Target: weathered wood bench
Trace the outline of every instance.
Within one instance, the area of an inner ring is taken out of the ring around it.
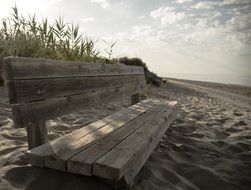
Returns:
[[[14,126],[18,128],[25,126],[27,130],[29,150],[26,155],[29,163],[35,166],[46,167],[88,176],[95,176],[110,181],[130,184],[135,176],[149,157],[175,116],[175,108],[176,102],[149,99],[139,102],[139,95],[144,89],[146,84],[143,67],[129,66],[121,64],[104,64],[61,61],[29,58],[9,57],[4,59],[4,65],[5,81],[7,85],[9,101],[12,107]],[[132,95],[132,106],[81,128],[48,143],[46,121],[84,107],[89,107],[124,97],[126,95]]]

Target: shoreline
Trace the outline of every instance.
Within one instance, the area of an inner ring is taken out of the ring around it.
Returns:
[[[185,81],[181,82],[178,80],[172,80],[170,79],[167,81],[176,85],[180,85],[184,87],[192,89],[198,91],[203,92],[209,95],[210,96],[218,98],[235,105],[238,106],[246,108],[251,109],[251,87],[250,89],[244,88],[244,90],[241,86],[237,87],[239,88],[239,90],[228,92],[232,89],[236,87],[230,86],[229,85],[227,86],[221,85],[221,88],[216,88],[220,86],[218,84],[213,88],[212,89],[212,84],[208,85],[207,83],[199,82],[194,83],[188,82]],[[205,85],[200,85],[202,83]],[[241,87],[242,90],[240,90]]]
[[[193,81],[198,81],[210,83],[227,84],[240,86],[244,86],[251,87],[251,75],[228,75],[210,74],[198,74],[200,75],[192,74],[176,74],[178,75],[168,74],[170,75],[164,75],[162,78],[178,79],[182,80]]]
[[[225,91],[233,93],[239,93],[239,95],[243,95],[249,97],[251,97],[251,83],[250,86],[237,84],[233,84],[229,83],[230,84],[224,83],[215,82],[205,81],[195,80],[185,79],[175,78],[165,77],[161,77],[164,79],[169,80],[173,80],[181,82],[183,82],[187,83],[201,86],[205,87],[218,89],[222,89]],[[234,88],[234,92],[233,90]]]

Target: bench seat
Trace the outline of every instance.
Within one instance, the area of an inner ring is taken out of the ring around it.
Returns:
[[[26,155],[28,162],[35,166],[52,168],[55,169],[88,176],[95,176],[115,182],[124,181],[129,185],[135,176],[148,158],[171,123],[175,115],[175,108],[176,102],[148,99],[120,111],[114,114],[92,123],[59,138],[35,148],[28,151]]]

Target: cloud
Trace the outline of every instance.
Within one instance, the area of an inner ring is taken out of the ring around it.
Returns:
[[[146,17],[143,15],[138,17],[140,19],[144,19]]]
[[[159,18],[167,13],[167,12],[172,11],[176,9],[175,7],[161,7],[156,10],[151,11],[150,15],[155,19]]]
[[[92,3],[96,3],[101,4],[99,5],[103,8],[107,8],[111,6],[109,2],[106,0],[91,0]]]
[[[212,10],[209,12],[195,15],[192,17],[196,24],[194,25],[198,28],[196,29],[206,28],[210,29],[211,28],[220,28],[222,24],[221,18],[222,14],[223,13],[216,11],[212,11]]]
[[[251,5],[251,0],[224,0],[223,2],[211,1],[202,1],[197,3],[196,5],[192,6],[192,8],[197,9],[212,9],[216,7],[222,7],[228,5],[233,5],[231,6],[235,5],[236,6],[241,5],[239,6],[244,5]]]
[[[205,1],[201,2],[200,2],[193,6],[192,8],[199,9],[211,9],[215,7],[219,6],[222,4],[219,2]]]
[[[237,52],[242,50],[240,49],[249,44],[251,45],[251,14],[248,10],[251,6],[246,4],[248,1],[243,0],[244,5],[235,7],[231,7],[232,12],[228,12],[226,18],[226,13],[216,7],[227,9],[229,8],[223,6],[224,2],[208,1],[200,2],[194,5],[194,8],[201,9],[199,12],[191,10],[184,10],[173,7],[161,7],[150,12],[150,16],[156,20],[160,21],[162,28],[156,28],[156,30],[161,30],[161,32],[155,31],[160,40],[161,39],[167,41],[175,46],[184,43],[182,44],[194,45],[198,47],[208,48],[212,51],[217,51],[221,49],[227,52],[235,51]],[[238,0],[229,0],[227,4],[240,3]],[[167,26],[172,24],[172,27],[169,27],[167,32],[163,26]],[[172,34],[172,38],[170,38],[170,31]]]
[[[162,26],[166,26],[166,25],[175,23],[179,21],[180,21],[186,17],[185,12],[176,12],[174,7],[161,7],[156,10],[154,10],[150,12],[150,16],[155,19],[160,19]]]
[[[251,31],[251,13],[247,14],[240,14],[236,15],[230,19],[227,23],[228,28],[231,28],[231,30],[238,31]]]
[[[228,33],[228,40],[244,44],[248,44],[251,45],[251,13],[246,14],[246,13],[245,13],[234,15],[231,19],[226,22],[226,24],[225,28]]]
[[[191,2],[194,0],[176,0],[176,4],[177,3],[181,4]]]
[[[221,5],[240,5],[247,4],[251,4],[251,1],[249,0],[224,0]]]
[[[91,17],[88,17],[80,19],[84,22],[91,22],[95,21],[95,18]]]
[[[148,41],[153,35],[153,33],[154,31],[152,27],[148,25],[136,25],[132,27],[131,35],[130,39],[134,41],[143,41],[148,38]]]
[[[52,3],[52,5],[63,1],[61,0],[51,0],[49,1],[51,5]]]
[[[218,71],[218,66],[222,63],[226,64],[220,72],[229,69],[229,65],[240,64],[241,61],[234,61],[235,58],[244,52],[249,53],[251,49],[251,13],[248,12],[251,6],[247,5],[238,6],[222,5],[224,0],[218,1],[208,0],[200,3],[196,1],[192,4],[176,4],[177,1],[171,0],[176,3],[171,3],[167,6],[160,5],[159,7],[151,10],[144,20],[144,24],[140,25],[135,25],[126,30],[122,30],[112,36],[118,43],[115,52],[116,55],[122,55],[121,51],[128,56],[139,56],[151,63],[161,62],[163,64],[167,64],[168,62],[180,64],[182,66],[178,70],[190,69],[184,63],[199,63],[193,70],[200,69],[206,62]],[[201,71],[206,72],[211,70],[202,68]],[[136,18],[143,18],[141,12]],[[195,5],[195,9],[188,7]],[[170,66],[173,71],[174,66]],[[228,13],[231,8],[232,12]],[[215,61],[217,64],[213,65]],[[148,19],[149,17],[153,20]]]

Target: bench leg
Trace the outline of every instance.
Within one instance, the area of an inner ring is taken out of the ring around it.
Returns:
[[[140,96],[139,93],[135,93],[137,94],[132,94],[131,97],[131,105],[137,104],[140,100]]]
[[[48,142],[48,138],[46,124],[44,120],[43,122],[39,122],[35,123],[29,122],[26,128],[27,128],[28,143],[29,149],[31,149],[41,145],[47,142]]]

